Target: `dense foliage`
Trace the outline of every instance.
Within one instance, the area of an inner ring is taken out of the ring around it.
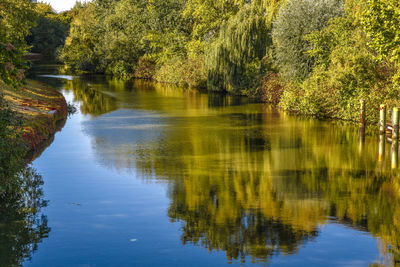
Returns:
[[[20,0],[0,0],[0,89],[7,84],[16,87],[19,85],[24,77],[24,71],[26,67],[26,63],[23,56],[27,48],[25,41],[25,36],[29,34],[29,30],[34,24],[36,17],[33,7],[30,1]],[[25,165],[23,161],[25,149],[22,144],[20,134],[17,130],[21,124],[21,120],[11,111],[8,109],[0,90],[0,177],[2,181],[9,180],[6,184],[12,187],[15,176]],[[2,183],[0,191],[7,190]]]
[[[5,103],[0,95],[0,159],[0,175],[3,179],[12,177],[14,173],[18,172],[24,164],[24,162],[20,160],[24,155],[25,150],[20,140],[20,135],[16,131],[17,127],[21,125],[21,120],[19,120],[17,116],[7,108]]]
[[[367,7],[364,12],[363,22],[367,36],[369,37],[370,46],[375,50],[378,56],[379,60],[383,60],[387,59],[395,65],[397,70],[393,78],[393,79],[397,86],[400,85],[400,71],[399,67],[400,59],[400,2],[395,0],[367,0]]]
[[[304,37],[313,31],[320,30],[327,26],[330,19],[343,15],[344,9],[342,0],[321,0],[317,1],[311,0],[290,0],[285,6],[281,8],[274,23],[273,36],[276,53],[276,63],[279,67],[281,74],[286,78],[292,80],[305,78],[312,70],[314,63],[313,59],[307,53],[312,47]]]
[[[370,108],[367,119],[371,122],[377,120],[373,112],[381,103],[387,103],[390,107],[398,104],[399,62],[399,40],[400,32],[397,28],[400,18],[400,7],[397,0],[298,0],[256,0],[252,1],[238,0],[221,1],[213,0],[200,1],[196,0],[141,1],[125,0],[116,1],[96,0],[87,4],[80,4],[75,7],[76,12],[72,19],[70,32],[60,57],[68,66],[78,70],[106,73],[128,78],[133,77],[151,79],[195,87],[206,87],[210,90],[222,91],[259,97],[264,100],[278,104],[285,109],[305,114],[352,120],[357,120],[359,99],[366,99]]]
[[[315,63],[314,69],[303,82],[290,84],[283,93],[280,104],[283,108],[306,114],[344,119],[353,121],[358,119],[359,102],[361,98],[367,100],[367,121],[372,122],[377,120],[376,110],[379,108],[379,104],[386,103],[391,107],[398,104],[398,90],[392,85],[392,78],[396,72],[396,66],[385,57],[376,57],[377,53],[369,45],[371,40],[365,32],[362,24],[367,8],[364,2],[346,1],[346,15],[330,21],[328,26],[321,30],[313,32],[304,38],[311,45],[307,53]]]
[[[400,4],[393,0],[298,0],[230,0],[226,1],[172,0],[165,1],[149,0],[96,0],[78,4],[71,10],[57,15],[48,4],[39,4],[34,7],[26,0],[11,1],[1,0],[2,7],[0,17],[3,22],[0,27],[0,72],[2,80],[12,84],[22,79],[25,66],[22,55],[27,48],[25,39],[32,45],[32,52],[41,52],[51,59],[57,55],[69,68],[82,71],[112,74],[118,77],[151,79],[193,87],[206,87],[210,90],[255,96],[284,108],[298,113],[351,120],[356,120],[359,99],[366,99],[369,107],[368,122],[376,121],[373,111],[382,103],[387,103],[390,107],[398,104],[398,86],[400,82],[399,59],[399,40]],[[14,30],[20,20],[18,31]]]
[[[78,11],[71,24],[70,34],[67,39],[60,58],[69,66],[76,69],[94,72],[101,72],[113,74],[122,77],[133,77],[140,58],[144,57],[148,60],[141,60],[141,63],[147,63],[156,62],[160,64],[171,59],[185,56],[184,45],[190,31],[180,12],[183,8],[184,2],[179,0],[162,2],[146,1],[121,0],[113,2],[97,1],[77,6]],[[142,64],[141,68],[146,67]]]
[[[24,58],[24,54],[28,48],[25,38],[29,35],[31,27],[34,27],[37,16],[34,5],[29,0],[0,0],[0,198],[4,194],[13,194],[21,188],[21,179],[26,163],[25,159],[26,151],[25,143],[22,139],[22,119],[8,107],[7,103],[3,97],[3,90],[7,87],[19,90],[23,82],[25,69],[27,69],[27,63]]]
[[[225,23],[221,26],[219,35],[212,43],[210,49],[207,50],[207,57],[206,64],[208,76],[208,85],[211,90],[219,90],[222,88],[229,92],[242,93],[257,86],[257,80],[262,71],[262,58],[266,55],[267,47],[272,46],[272,41],[270,37],[270,26],[265,21],[264,13],[265,9],[260,1],[256,1],[251,4],[244,5],[237,14],[233,16]]]
[[[34,11],[33,6],[30,1],[24,0],[0,0],[0,79],[10,84],[16,85],[23,77],[26,66],[25,61],[23,58],[24,52],[27,50],[27,46],[25,42],[25,38],[29,33],[30,28],[33,26],[36,19],[36,15]]]
[[[32,46],[31,52],[38,53],[42,54],[46,59],[51,60],[55,60],[57,55],[57,50],[61,48],[64,44],[68,31],[68,17],[63,14],[57,14],[52,8],[49,4],[43,3],[39,3],[35,5],[35,11],[38,17],[36,21],[36,26],[30,29],[30,35],[26,38],[28,45]]]

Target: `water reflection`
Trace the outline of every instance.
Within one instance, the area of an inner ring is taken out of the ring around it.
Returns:
[[[73,90],[76,100],[80,102],[82,112],[94,116],[83,123],[84,130],[92,139],[93,148],[100,164],[108,168],[115,168],[120,171],[134,171],[145,179],[168,181],[170,203],[168,214],[172,221],[181,223],[181,239],[183,244],[197,244],[209,250],[225,250],[228,261],[249,259],[254,262],[267,262],[273,255],[297,253],[301,244],[317,237],[322,226],[332,222],[339,223],[359,231],[367,231],[380,240],[380,249],[389,264],[395,265],[400,263],[400,185],[397,172],[392,172],[393,162],[383,160],[399,149],[385,149],[386,144],[376,137],[367,136],[360,141],[357,127],[343,125],[337,122],[324,122],[293,117],[263,105],[246,103],[247,99],[218,95],[208,95],[195,91],[138,81],[134,84],[93,76],[63,81],[63,89]]]
[[[19,266],[33,255],[42,239],[48,237],[50,230],[47,224],[47,218],[40,210],[48,204],[43,198],[42,186],[43,182],[42,177],[31,168],[27,167],[16,176],[11,179],[0,179],[0,266]]]
[[[379,153],[378,160],[381,161],[379,162],[384,161],[385,157],[384,158],[385,154],[385,148],[386,144],[385,146],[386,140],[386,134],[380,134],[379,137]]]
[[[98,91],[89,84],[85,80],[77,79],[70,80],[65,80],[63,84],[64,89],[69,90],[73,90],[74,96],[76,100],[81,101],[81,112],[84,114],[89,114],[95,116],[107,113],[116,109],[116,102],[114,97],[110,96]]]
[[[397,140],[392,140],[391,149],[391,165],[392,169],[397,169],[398,167],[398,161],[399,145]]]

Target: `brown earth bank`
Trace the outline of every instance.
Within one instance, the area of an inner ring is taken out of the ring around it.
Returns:
[[[68,114],[68,110],[66,101],[62,94],[54,89],[36,81],[31,80],[27,80],[26,84],[17,89],[11,88],[0,81],[0,91],[4,96],[9,108],[22,116],[24,123],[22,131],[24,139],[26,142],[28,151],[33,151],[39,149],[42,143],[46,140],[50,139],[60,127],[66,119]]]

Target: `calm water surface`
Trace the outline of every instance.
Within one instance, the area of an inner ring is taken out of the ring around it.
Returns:
[[[291,116],[262,104],[251,103],[245,98],[206,94],[159,84],[138,81],[126,83],[100,76],[64,76],[42,69],[35,78],[58,88],[68,101],[77,104],[79,112],[69,118],[61,132],[57,133],[53,142],[32,164],[43,178],[44,199],[50,202],[41,212],[49,230],[32,244],[30,257],[24,260],[24,266],[222,266],[229,263],[235,265],[302,266],[364,266],[375,263],[387,265],[399,263],[400,231],[400,184],[396,171],[391,169],[390,144],[386,144],[384,157],[378,161],[378,136],[367,136],[364,144],[359,144],[357,128],[335,122],[324,122]]]

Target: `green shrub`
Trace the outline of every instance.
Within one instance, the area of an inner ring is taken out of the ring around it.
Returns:
[[[272,36],[275,47],[275,60],[278,68],[283,77],[290,80],[303,79],[307,77],[312,70],[314,65],[314,59],[306,53],[312,48],[310,44],[304,37],[313,31],[320,30],[327,26],[330,19],[344,15],[344,3],[340,0],[289,0],[289,2],[279,10],[278,15],[273,24]]]
[[[9,43],[4,43],[7,41],[2,42],[2,39],[0,35],[0,79],[6,83],[15,87],[20,84],[24,77],[25,70],[27,69],[26,61],[23,56],[25,51],[25,48],[16,48],[13,44]]]
[[[162,82],[177,84],[178,84],[182,83],[181,79],[182,77],[183,63],[183,59],[179,58],[172,58],[164,63],[156,72],[154,77],[157,81]]]
[[[280,102],[282,95],[284,91],[284,86],[280,79],[278,75],[272,72],[268,72],[263,78],[260,86],[257,90],[256,97],[262,101],[267,103],[278,104]]]
[[[28,1],[22,0],[2,0],[0,3],[0,80],[3,80],[5,83],[17,86],[24,77],[24,73],[26,68],[26,61],[24,58],[24,54],[27,49],[25,38],[29,33],[30,28],[33,26],[36,19],[36,15],[33,9],[33,4]]]
[[[155,74],[156,68],[156,64],[154,60],[150,57],[142,56],[139,60],[135,70],[134,77],[137,78],[148,79],[152,79]]]
[[[316,65],[310,76],[302,83],[295,86],[288,87],[282,97],[280,105],[285,108],[301,113],[323,117],[337,118],[345,120],[357,121],[359,114],[359,101],[364,98],[367,102],[367,122],[377,122],[377,111],[380,104],[385,103],[392,105],[396,102],[398,91],[393,88],[390,77],[394,71],[390,65],[378,61],[367,45],[367,39],[360,25],[356,23],[356,18],[349,15],[331,21],[330,25],[320,31],[313,32],[305,37],[313,48],[306,53],[314,60]],[[300,100],[292,100],[293,96]]]
[[[204,58],[205,57],[199,56],[195,57],[194,57],[187,59],[184,65],[182,76],[183,83],[191,88],[205,88],[207,85],[207,77]]]
[[[206,87],[206,74],[204,64],[204,60],[201,56],[197,56],[199,57],[188,59],[174,58],[170,60],[165,63],[156,71],[155,78],[157,81],[170,83],[195,88]]]

